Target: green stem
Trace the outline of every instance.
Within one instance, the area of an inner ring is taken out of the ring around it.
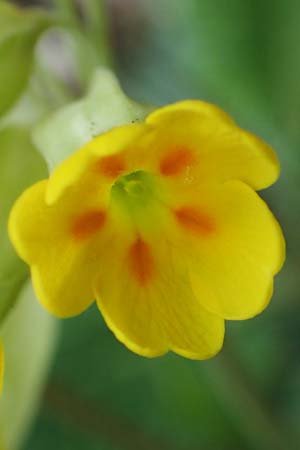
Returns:
[[[80,27],[80,18],[79,18],[75,0],[53,0],[55,11],[62,21],[64,21],[70,25],[71,25],[77,28]]]
[[[106,12],[106,8],[104,6],[104,2],[99,0],[85,0],[83,3],[86,22],[86,31],[89,38],[91,42],[97,50],[98,55],[101,59],[101,63],[110,68],[113,64],[113,56],[111,48],[109,41],[108,25],[108,21]]]

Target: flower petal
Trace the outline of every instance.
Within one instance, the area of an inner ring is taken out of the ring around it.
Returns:
[[[121,127],[117,127],[96,137],[60,164],[53,172],[50,177],[47,192],[47,203],[52,204],[63,194],[68,187],[78,182],[83,174],[88,171],[87,169],[99,160],[99,157],[106,157],[118,154],[120,152],[125,152],[127,148],[133,147],[133,142],[144,132],[145,128],[143,124],[130,124]]]
[[[183,101],[159,109],[148,116],[146,123],[156,127],[156,134],[149,145],[156,150],[157,158],[160,158],[160,169],[164,164],[164,158],[172,158],[172,153],[178,154],[178,149],[193,156],[194,163],[189,162],[181,173],[186,183],[194,181],[200,183],[208,179],[222,181],[233,179],[238,179],[248,184],[256,190],[263,189],[274,183],[279,175],[279,163],[275,154],[271,147],[262,140],[248,132],[239,128],[225,112],[211,104],[198,101]],[[188,162],[190,158],[186,158]]]
[[[168,121],[172,116],[174,114],[179,114],[185,111],[189,112],[193,112],[205,118],[210,118],[213,120],[218,120],[223,123],[226,123],[230,125],[234,125],[234,121],[232,120],[230,116],[217,106],[211,103],[206,102],[198,100],[185,100],[177,102],[162,107],[155,110],[149,114],[146,120],[147,123],[155,124],[159,124],[164,121]]]
[[[61,201],[52,206],[46,205],[45,198],[48,181],[44,180],[34,185],[23,193],[16,203],[11,213],[9,224],[10,237],[20,255],[31,267],[33,283],[39,299],[44,306],[52,313],[60,317],[72,316],[80,313],[88,307],[93,301],[92,281],[98,269],[98,258],[100,241],[102,237],[102,228],[105,224],[104,213],[101,209],[97,210],[89,208],[89,199],[85,192],[81,192],[81,197],[75,197],[72,204],[69,198],[63,197]],[[87,211],[80,212],[81,198],[85,198]]]
[[[174,215],[178,228],[182,232],[185,251],[190,269],[191,279],[195,294],[206,309],[226,319],[244,319],[254,316],[262,311],[268,304],[272,294],[273,277],[280,269],[283,263],[285,255],[285,245],[281,230],[276,220],[264,202],[253,190],[243,183],[238,181],[230,181],[200,194],[185,200],[186,204],[175,211]],[[182,217],[178,216],[178,210],[183,212]]]
[[[143,356],[152,357],[165,354],[169,349],[187,358],[198,359],[206,359],[217,353],[222,346],[224,333],[224,321],[215,315],[208,312],[199,304],[192,292],[187,273],[179,266],[180,260],[173,258],[171,246],[160,237],[159,244],[143,237],[137,238],[126,245],[126,237],[115,238],[119,248],[114,248],[113,244],[109,245],[104,256],[105,262],[102,266],[95,285],[95,291],[98,305],[108,325],[119,340],[125,344],[131,350]],[[120,244],[124,249],[120,252]]]

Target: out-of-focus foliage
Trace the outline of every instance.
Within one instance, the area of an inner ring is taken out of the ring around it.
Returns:
[[[4,378],[4,390],[1,398],[0,419],[0,444],[1,448],[13,450],[19,448],[28,432],[28,428],[37,410],[41,391],[49,368],[49,364],[54,348],[55,339],[57,331],[57,325],[52,317],[47,314],[38,303],[32,290],[30,283],[27,283],[19,293],[16,306],[1,329],[1,335],[5,343],[5,348],[7,359]]]
[[[28,81],[33,64],[33,50],[38,37],[50,24],[50,20],[47,16],[35,11],[29,11],[23,12],[6,3],[0,3],[0,116],[9,110],[24,89]]]
[[[0,321],[4,316],[15,301],[21,286],[28,272],[25,266],[17,256],[8,238],[7,231],[7,225],[8,215],[11,207],[16,198],[21,194],[24,189],[36,181],[46,176],[47,172],[46,165],[42,158],[32,144],[29,132],[27,129],[12,127],[7,127],[0,130],[0,203],[1,207],[0,222],[0,294],[1,298],[0,307]]]
[[[55,0],[55,11],[68,25],[68,39],[77,61],[76,93],[82,96],[88,83],[91,69],[115,56],[113,63],[128,96],[147,103],[159,104],[183,98],[200,98],[217,103],[234,116],[239,123],[267,140],[278,152],[282,165],[282,177],[276,185],[264,193],[283,226],[287,240],[288,258],[284,269],[276,281],[275,296],[270,306],[263,315],[245,323],[228,323],[225,347],[221,355],[208,362],[190,362],[172,355],[154,360],[143,359],[132,354],[120,345],[105,326],[94,307],[80,317],[64,321],[62,338],[36,425],[23,448],[27,450],[51,449],[120,450],[269,450],[298,450],[300,446],[299,420],[300,412],[300,326],[299,285],[300,249],[299,228],[300,206],[299,198],[300,180],[300,27],[300,4],[295,0],[270,0],[246,2],[242,0],[108,0],[103,2],[92,0],[78,3],[70,0]],[[97,102],[90,106],[89,95],[69,107],[67,118],[61,111],[39,124],[34,135],[39,148],[44,146],[47,139],[54,150],[51,159],[53,164],[59,137],[66,144],[74,146],[63,121],[73,121],[74,131],[80,133],[82,124],[77,115],[84,111],[83,135],[88,137],[86,120],[101,126],[102,116],[94,118]],[[45,124],[56,122],[59,132],[53,137]],[[104,8],[107,12],[109,27],[105,26]],[[76,7],[79,3],[81,7],[81,21]],[[110,33],[103,39],[107,27]]]

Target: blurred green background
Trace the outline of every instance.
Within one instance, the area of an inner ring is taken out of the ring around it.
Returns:
[[[185,98],[199,98],[216,103],[231,114],[239,124],[264,138],[276,149],[282,164],[282,174],[279,182],[263,194],[282,225],[287,240],[288,258],[283,270],[276,280],[274,298],[266,312],[257,318],[244,322],[228,322],[224,350],[213,360],[202,362],[189,361],[171,354],[154,360],[148,360],[131,353],[118,343],[103,322],[95,306],[79,317],[62,321],[60,341],[43,396],[38,416],[22,450],[54,449],[59,450],[270,450],[300,449],[300,303],[299,299],[300,257],[300,38],[300,2],[295,0],[118,0],[74,2],[57,0],[52,2],[34,2],[49,9],[56,8],[67,16],[71,10],[81,24],[85,36],[93,46],[92,58],[109,64],[116,72],[126,93],[136,100],[153,104],[162,104]]]

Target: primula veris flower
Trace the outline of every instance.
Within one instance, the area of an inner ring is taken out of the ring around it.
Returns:
[[[85,310],[95,298],[107,324],[119,340],[136,353],[150,357],[158,356],[170,350],[189,358],[204,359],[215,355],[222,347],[224,335],[224,319],[236,320],[254,317],[267,306],[272,295],[273,277],[281,268],[284,258],[284,241],[279,225],[265,203],[255,192],[274,183],[279,174],[279,163],[272,149],[260,139],[238,127],[229,116],[215,106],[199,101],[183,101],[159,109],[150,114],[143,123],[135,123],[113,129],[95,138],[59,165],[49,177],[26,190],[17,201],[11,213],[9,224],[10,237],[21,257],[30,265],[33,283],[39,300],[52,313],[61,317],[73,316]]]

